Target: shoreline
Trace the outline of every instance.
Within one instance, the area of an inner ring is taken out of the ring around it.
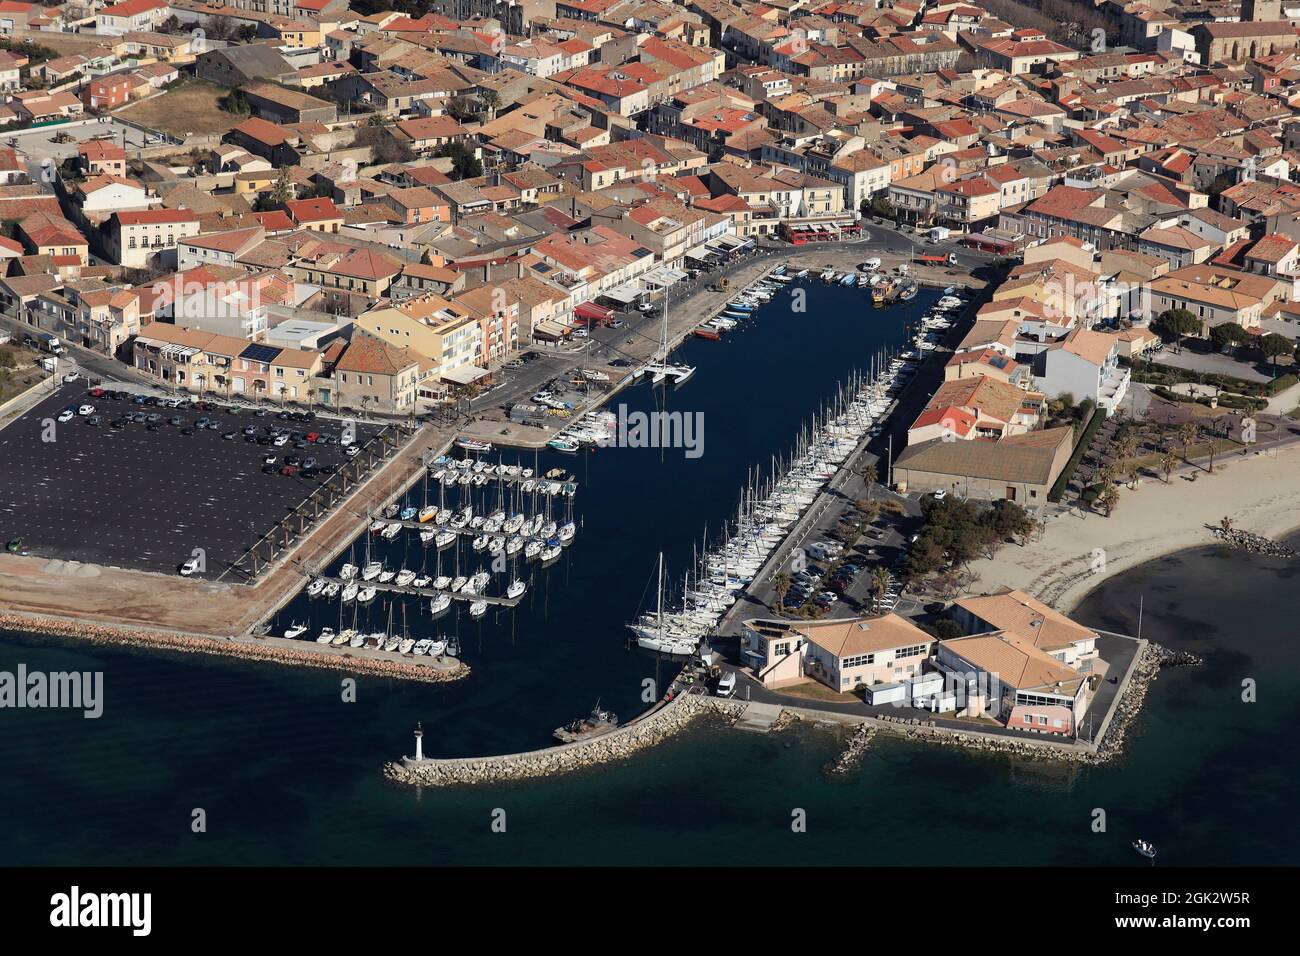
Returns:
[[[1221,461],[1213,475],[1201,473],[1194,484],[1175,477],[1168,486],[1158,480],[1147,480],[1135,490],[1125,490],[1113,515],[1062,512],[1051,517],[1043,537],[1024,546],[1004,545],[992,559],[982,558],[969,565],[976,577],[965,593],[979,593],[1005,586],[1020,589],[1070,616],[1088,595],[1114,575],[1185,550],[1220,543],[1209,531],[1223,515],[1232,518],[1234,528],[1280,540],[1300,529],[1296,505],[1300,500],[1300,474],[1294,473],[1293,446],[1270,453]]]
[[[110,623],[0,611],[0,630],[43,637],[69,638],[90,643],[171,651],[194,654],[207,654],[265,663],[314,668],[435,683],[446,683],[469,676],[470,668],[462,661],[434,666],[415,664],[404,659],[392,660],[355,656],[351,653],[332,653],[319,646],[312,651],[291,646],[305,642],[273,638],[231,637],[223,638],[183,632],[117,626]]]

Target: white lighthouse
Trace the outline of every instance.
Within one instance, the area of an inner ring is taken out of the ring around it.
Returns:
[[[415,740],[415,761],[423,761],[422,744],[423,733],[421,725],[418,721],[417,726],[414,732]]]

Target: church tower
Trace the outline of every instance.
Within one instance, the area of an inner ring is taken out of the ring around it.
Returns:
[[[1262,22],[1277,22],[1283,19],[1281,0],[1242,0],[1241,21]]]

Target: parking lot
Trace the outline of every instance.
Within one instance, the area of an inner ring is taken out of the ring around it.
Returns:
[[[0,431],[0,537],[7,545],[19,538],[25,554],[172,574],[200,548],[204,566],[195,576],[216,579],[347,459],[338,421],[292,419],[289,412],[238,410],[238,406],[167,407],[124,393],[90,396],[82,384],[67,384]],[[355,445],[364,446],[379,428],[356,424]],[[314,469],[303,469],[314,458]]]

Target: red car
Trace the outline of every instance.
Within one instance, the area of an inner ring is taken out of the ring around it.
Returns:
[[[284,476],[296,476],[299,471],[298,467],[290,465],[285,465],[280,470],[280,474]]]
[[[315,432],[311,432],[306,435],[306,440],[311,443],[316,443],[320,437],[320,433]]]
[[[91,397],[99,398],[103,396],[105,393],[104,389],[100,387],[95,387],[90,389],[88,393]]]

